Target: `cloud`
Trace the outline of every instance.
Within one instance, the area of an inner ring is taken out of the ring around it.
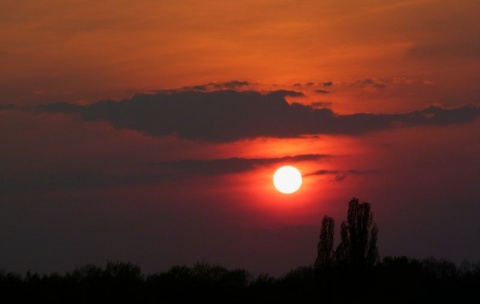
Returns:
[[[322,94],[328,94],[331,92],[327,90],[318,89],[314,91],[317,93]]]
[[[232,81],[220,83],[211,82],[206,84],[190,86],[183,87],[180,91],[202,91],[221,90],[226,89],[233,90],[237,90],[247,86],[251,85],[249,81],[244,81],[232,80]]]
[[[331,81],[326,81],[328,82],[323,82],[323,86],[325,87],[329,87],[333,85],[333,82]]]
[[[373,170],[355,170],[353,169],[344,171],[340,170],[327,170],[321,169],[323,170],[318,170],[310,173],[304,174],[303,177],[315,176],[322,175],[334,175],[334,181],[343,181],[347,176],[352,175],[357,175],[362,176],[374,174],[378,172],[379,171]]]
[[[122,164],[114,163],[112,168],[103,165],[93,164],[91,169],[85,168],[80,169],[66,166],[61,170],[37,172],[26,176],[0,176],[0,194],[16,192],[30,192],[69,189],[97,188],[131,184],[146,184],[184,178],[188,176],[208,176],[241,173],[253,170],[262,167],[278,164],[320,160],[332,156],[323,154],[303,154],[274,158],[238,158],[216,159],[194,159],[167,161],[140,164],[135,173],[121,174],[115,169]],[[102,166],[102,170],[97,169]]]
[[[342,181],[347,177],[347,173],[345,171],[335,170],[325,170],[321,169],[323,170],[318,170],[310,173],[304,174],[303,177],[316,176],[324,176],[332,175],[334,176],[333,181],[340,182],[338,181]]]
[[[342,115],[336,114],[331,109],[286,102],[285,97],[290,96],[296,97],[303,96],[301,92],[281,90],[264,94],[254,91],[219,90],[210,92],[191,91],[167,92],[136,95],[129,99],[118,101],[107,100],[88,105],[60,103],[16,109],[31,110],[39,112],[73,114],[85,121],[106,121],[117,129],[125,129],[136,130],[150,136],[165,136],[173,134],[184,139],[211,142],[229,142],[260,137],[289,138],[301,137],[307,135],[330,134],[357,135],[396,127],[455,124],[470,122],[480,115],[480,108],[476,106],[465,106],[453,109],[445,109],[435,106],[421,110],[397,114],[383,114],[361,113]]]
[[[170,173],[196,175],[214,175],[223,174],[240,173],[256,169],[257,168],[282,163],[287,163],[306,161],[313,161],[329,157],[331,155],[319,154],[302,154],[304,155],[289,156],[277,158],[234,158],[222,159],[200,160],[184,160],[174,161],[158,162],[151,165],[171,171]]]
[[[316,108],[325,108],[330,106],[334,103],[330,102],[312,102],[310,105],[311,107]]]
[[[33,109],[37,112],[50,112],[54,113],[56,112],[58,113],[73,114],[81,112],[84,108],[82,106],[77,104],[61,103],[56,103],[54,104],[40,105]]]
[[[385,88],[387,86],[386,83],[380,81],[372,78],[365,78],[367,79],[362,79],[358,80],[353,83],[354,86],[363,87],[372,87],[376,88],[381,89]]]
[[[301,83],[297,83],[293,84],[293,87],[299,88],[306,87],[311,87],[316,85],[316,83],[314,82],[307,82],[303,84]]]
[[[15,105],[0,105],[0,111],[13,110],[18,109]]]
[[[347,171],[349,174],[360,175],[366,175],[375,174],[379,172],[376,170],[356,170],[352,169]]]
[[[319,170],[309,173],[302,175],[305,177],[309,176],[322,175],[333,175],[338,174],[342,171],[334,170],[325,170],[321,169],[323,170]]]
[[[286,90],[276,90],[278,91],[273,91],[268,94],[271,95],[275,95],[279,97],[303,97],[305,96],[302,92]]]

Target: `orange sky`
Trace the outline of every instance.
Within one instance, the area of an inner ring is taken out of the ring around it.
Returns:
[[[274,84],[285,88],[297,83],[332,81],[340,87],[328,99],[338,111],[407,111],[437,102],[450,106],[458,102],[458,93],[453,99],[453,92],[461,91],[462,102],[471,102],[479,92],[472,79],[478,78],[480,45],[477,38],[480,22],[476,14],[480,9],[478,1],[385,1],[253,1],[101,1],[6,1],[0,13],[0,42],[2,46],[0,83],[3,93],[2,102],[44,103],[53,100],[90,102],[106,98],[124,98],[138,92],[173,88],[211,82],[223,82],[235,79],[248,81],[267,88]],[[355,87],[356,82],[364,79],[374,79],[385,85],[384,89]]]

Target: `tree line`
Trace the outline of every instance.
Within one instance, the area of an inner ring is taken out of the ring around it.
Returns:
[[[144,275],[139,266],[128,262],[108,262],[105,266],[85,265],[64,274],[41,274],[29,272],[23,275],[6,271],[0,271],[0,298],[6,303],[44,302],[53,303],[112,303],[117,301],[137,303],[178,303],[207,301],[211,303],[396,303],[480,303],[480,263],[466,263],[460,266],[443,259],[418,259],[401,256],[380,257],[377,245],[378,227],[373,221],[373,214],[369,203],[353,198],[349,203],[347,219],[340,224],[340,243],[335,247],[334,241],[335,223],[333,218],[325,216],[322,221],[317,247],[317,256],[311,265],[301,266],[277,278],[264,274],[254,276],[244,269],[228,269],[220,265],[197,263],[192,266],[175,266],[166,271]]]

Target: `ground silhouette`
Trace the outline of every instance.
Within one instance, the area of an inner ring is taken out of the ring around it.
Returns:
[[[117,261],[107,262],[105,266],[85,265],[64,274],[41,274],[29,272],[21,274],[4,270],[0,272],[0,296],[4,303],[111,303],[120,301],[134,303],[183,303],[190,302],[229,303],[412,303],[480,303],[480,262],[467,262],[459,266],[447,260],[431,258],[419,259],[403,256],[379,257],[377,243],[378,227],[374,224],[371,205],[353,198],[350,202],[346,221],[342,222],[340,243],[334,251],[334,219],[327,216],[323,217],[317,248],[318,255],[311,265],[300,266],[277,278],[266,274],[254,276],[244,269],[228,269],[220,265],[197,263],[192,266],[176,265],[166,271],[144,275],[139,266],[128,262]]]

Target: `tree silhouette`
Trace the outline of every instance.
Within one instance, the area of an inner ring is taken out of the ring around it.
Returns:
[[[360,203],[358,199],[354,197],[349,203],[348,215],[346,221],[342,222],[341,229],[341,241],[336,252],[336,260],[338,264],[345,265],[357,269],[364,269],[373,267],[378,261],[379,257],[377,243],[378,229],[377,225],[373,223],[373,215],[371,209],[371,204],[366,202]]]
[[[319,241],[317,246],[318,250],[315,266],[317,270],[331,266],[333,264],[359,270],[371,268],[378,262],[379,257],[377,243],[378,229],[377,225],[373,223],[373,216],[370,203],[365,202],[360,203],[358,199],[354,197],[349,203],[349,207],[347,216],[347,220],[342,222],[340,234],[340,243],[334,252],[333,250],[334,242],[334,222],[333,218],[326,216],[323,218]]]
[[[317,257],[315,263],[315,269],[324,269],[332,266],[333,262],[334,253],[333,249],[334,245],[334,219],[328,216],[323,217],[321,230],[319,240],[317,247]]]

